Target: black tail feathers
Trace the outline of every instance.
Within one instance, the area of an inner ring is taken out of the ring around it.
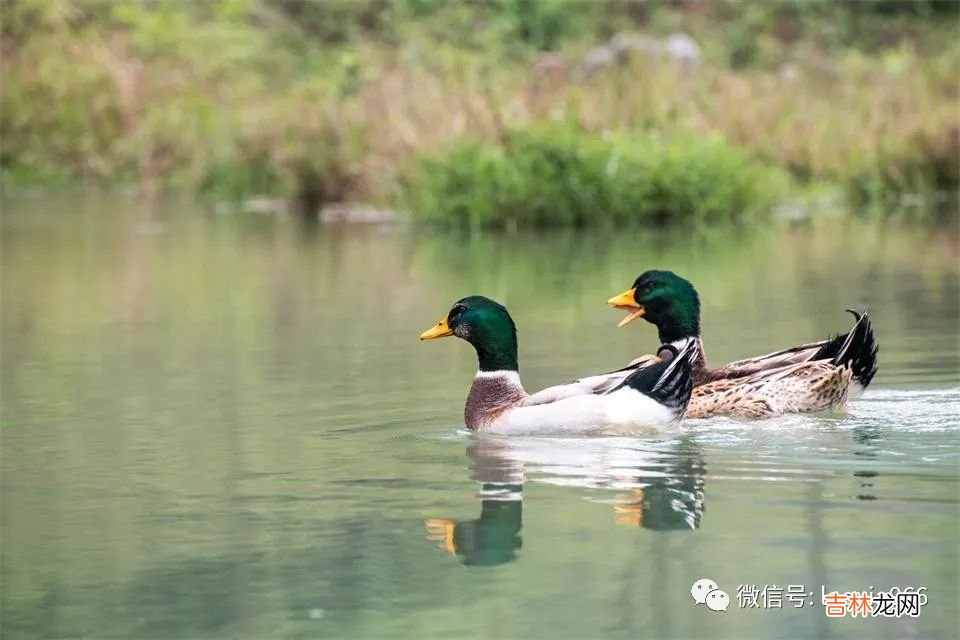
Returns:
[[[837,366],[847,366],[852,370],[854,379],[864,388],[868,386],[877,372],[878,362],[878,347],[869,317],[866,312],[861,313],[852,309],[847,309],[856,319],[855,325],[849,333],[829,339],[820,349],[812,359],[817,361],[827,359]]]
[[[693,387],[692,364],[698,355],[699,349],[695,340],[690,340],[679,350],[671,345],[664,345],[658,350],[658,354],[664,361],[650,366],[641,368],[626,377],[619,387],[627,386],[648,396],[662,404],[681,413],[685,410],[689,402]],[[663,351],[669,351],[671,358]]]

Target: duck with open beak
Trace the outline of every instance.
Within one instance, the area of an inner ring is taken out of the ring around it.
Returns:
[[[846,334],[732,362],[718,368],[709,368],[703,355],[699,295],[691,282],[670,271],[649,269],[637,277],[629,290],[608,300],[609,305],[629,313],[618,325],[622,327],[640,317],[657,327],[660,344],[678,347],[694,340],[699,347],[699,355],[693,364],[694,390],[685,416],[695,418],[723,415],[751,418],[834,409],[843,410],[851,397],[857,397],[872,380],[877,368],[877,343],[867,314],[853,311],[856,320],[852,329]],[[603,375],[586,378],[597,388],[604,388],[607,383]],[[651,356],[643,356],[630,363],[637,368],[650,361]],[[656,359],[662,361],[660,348]]]
[[[627,311],[628,315],[618,324],[618,327],[622,327],[643,316],[645,312],[644,306],[637,303],[635,298],[636,288],[633,288],[609,299],[607,303],[615,308]]]

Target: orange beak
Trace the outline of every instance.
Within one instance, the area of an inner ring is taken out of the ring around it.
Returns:
[[[431,518],[424,521],[427,532],[427,540],[434,541],[440,543],[439,547],[452,555],[456,554],[457,549],[454,538],[455,528],[455,524],[452,520],[444,519],[435,519]]]
[[[446,316],[433,327],[423,332],[420,336],[420,340],[427,340],[436,339],[453,335],[453,330],[448,327],[447,318]]]
[[[607,303],[615,308],[624,310],[631,313],[619,323],[617,327],[622,327],[628,324],[634,320],[643,316],[645,312],[644,307],[636,302],[635,297],[636,289],[633,288],[610,299]]]

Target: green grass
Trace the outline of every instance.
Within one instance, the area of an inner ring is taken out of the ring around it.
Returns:
[[[441,226],[504,228],[602,225],[659,224],[678,221],[691,222],[743,221],[768,212],[784,194],[787,182],[780,171],[763,166],[717,136],[664,138],[650,134],[589,134],[572,127],[554,125],[510,132],[504,146],[474,141],[456,144],[449,149],[418,158],[405,183],[405,204],[416,219]]]
[[[71,183],[136,184],[148,193],[163,189],[188,190],[218,201],[240,201],[253,195],[283,196],[309,213],[327,201],[358,200],[389,206],[402,203],[428,220],[461,226],[530,226],[647,220],[744,218],[764,209],[768,188],[741,183],[741,177],[763,172],[748,157],[790,173],[798,184],[836,184],[859,205],[960,189],[957,73],[960,66],[956,11],[938,2],[831,3],[826,0],[788,0],[767,5],[730,0],[694,5],[547,0],[302,2],[286,0],[137,1],[7,0],[0,26],[0,186],[9,187]],[[585,53],[623,31],[658,37],[682,30],[699,42],[704,56],[699,70],[689,73],[641,56],[583,80],[576,71]],[[537,72],[544,51],[552,51],[554,73]],[[507,209],[495,214],[462,184]],[[557,134],[556,122],[578,123],[554,141],[537,139]],[[509,150],[502,147],[503,130],[512,131]]]

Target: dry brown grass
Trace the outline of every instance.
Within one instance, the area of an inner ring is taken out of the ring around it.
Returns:
[[[716,133],[761,159],[786,168],[801,179],[839,182],[866,194],[957,188],[960,150],[956,51],[921,56],[908,46],[871,58],[851,51],[837,59],[814,54],[774,70],[734,70],[706,64],[695,70],[640,58],[578,81],[571,54],[513,61],[447,48],[412,57],[405,48],[370,42],[352,48],[347,66],[331,51],[331,72],[321,77],[294,72],[295,58],[277,58],[266,39],[247,41],[242,30],[183,35],[196,50],[146,56],[130,31],[79,30],[65,22],[50,25],[19,50],[6,52],[2,74],[3,166],[6,174],[42,176],[57,173],[110,182],[128,179],[148,188],[206,186],[221,196],[261,191],[291,194],[306,202],[358,198],[388,201],[396,195],[400,178],[414,157],[466,138],[504,141],[506,130],[548,121],[574,121],[586,132],[645,130],[680,135]]]

